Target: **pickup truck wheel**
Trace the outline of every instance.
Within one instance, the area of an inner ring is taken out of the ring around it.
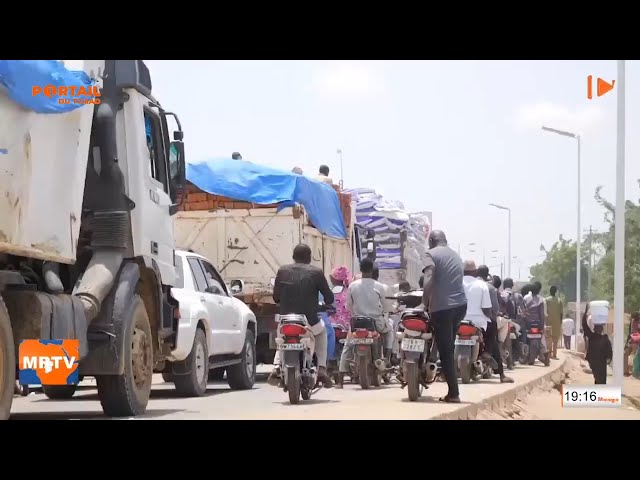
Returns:
[[[8,311],[0,295],[0,420],[5,420],[9,418],[13,397],[15,391],[16,369],[15,363],[16,359],[14,341]]]
[[[63,400],[72,398],[75,393],[77,389],[77,385],[54,385],[44,386],[43,384],[43,392],[49,399],[58,400]]]
[[[232,390],[243,390],[250,389],[254,386],[256,375],[256,361],[255,338],[253,332],[247,330],[243,349],[241,353],[241,363],[227,367],[227,380],[229,385]]]
[[[148,404],[151,390],[153,370],[153,339],[148,315],[143,300],[136,293],[126,314],[124,338],[124,373],[120,375],[99,375],[95,377],[100,401],[105,415],[111,417],[137,416],[144,413]]]
[[[183,365],[177,365],[175,371],[187,370],[189,373],[185,375],[175,375],[173,379],[176,390],[180,396],[189,397],[200,397],[204,395],[206,391],[208,378],[208,363],[209,361],[206,336],[202,329],[197,328],[195,334],[192,349],[187,358],[178,364],[183,363]]]

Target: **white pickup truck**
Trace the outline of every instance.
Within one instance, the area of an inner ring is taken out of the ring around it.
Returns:
[[[206,391],[208,379],[221,379],[226,371],[228,384],[233,389],[251,389],[255,383],[256,361],[256,316],[246,304],[234,297],[211,262],[204,257],[192,252],[175,250],[176,282],[172,290],[174,297],[180,302],[180,316],[178,320],[176,346],[172,352],[163,374],[165,381],[174,383],[177,391],[184,396],[202,396]],[[239,284],[234,286],[237,294],[241,288]]]

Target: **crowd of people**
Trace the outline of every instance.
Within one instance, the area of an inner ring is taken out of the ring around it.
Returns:
[[[541,341],[542,354],[556,360],[561,339],[568,350],[571,346],[571,337],[576,326],[573,320],[564,314],[564,307],[555,286],[551,286],[548,298],[541,297],[542,285],[537,281],[522,287],[519,292],[514,289],[514,280],[491,275],[487,266],[477,266],[473,260],[463,261],[456,251],[450,248],[443,231],[434,231],[430,234],[426,265],[419,283],[422,294],[422,304],[417,307],[429,311],[443,378],[448,383],[448,393],[440,401],[459,404],[460,398],[454,354],[456,333],[462,320],[469,321],[482,331],[484,348],[482,355],[504,384],[514,381],[504,373],[503,355],[499,346],[498,333],[500,320],[509,319],[516,323],[522,333],[518,341],[525,342],[527,323],[535,322],[547,331]],[[352,317],[368,317],[374,319],[377,328],[384,340],[384,359],[390,363],[394,351],[395,325],[389,314],[395,309],[389,300],[395,292],[408,293],[413,287],[407,282],[402,282],[394,289],[378,281],[379,271],[372,258],[366,257],[360,263],[360,274],[353,278],[347,266],[335,267],[330,276],[331,286],[320,268],[311,265],[311,249],[303,243],[295,248],[293,254],[294,263],[280,268],[276,276],[273,295],[280,308],[280,314],[302,313],[306,316],[315,338],[319,382],[327,389],[335,385],[327,371],[327,360],[334,357],[334,335],[326,332],[335,324],[348,330]],[[591,326],[587,323],[588,309],[582,320],[582,328],[587,344],[587,357],[597,383],[606,383],[606,365],[611,359],[611,344],[601,325]],[[347,343],[341,354],[337,387],[342,389],[344,376],[349,373],[349,363],[353,355],[353,347]],[[274,369],[269,377],[269,384],[278,385],[281,377],[280,362],[277,354]],[[335,308],[331,315],[319,315],[319,300]],[[634,324],[640,339],[640,314]],[[339,293],[334,294],[332,287],[340,286]]]

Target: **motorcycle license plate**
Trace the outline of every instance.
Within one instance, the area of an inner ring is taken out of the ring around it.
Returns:
[[[455,341],[455,345],[474,345],[476,344],[476,340],[474,339],[456,339]]]
[[[510,338],[512,339],[516,339],[517,337],[518,336],[514,333],[510,333]]]
[[[280,350],[302,350],[305,348],[304,344],[300,343],[283,343],[277,345],[277,349]]]
[[[401,347],[402,351],[417,352],[424,352],[425,340],[421,339],[412,339],[406,338],[402,340]]]
[[[351,344],[358,345],[369,344],[373,344],[373,338],[352,338],[350,342]]]
[[[527,334],[527,338],[542,338],[542,334]]]

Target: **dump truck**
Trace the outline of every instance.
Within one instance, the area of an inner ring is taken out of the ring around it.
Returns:
[[[172,215],[178,211],[177,199],[185,174],[183,135],[177,115],[165,110],[153,96],[150,73],[142,60],[83,60],[82,68],[101,93],[94,100],[64,113],[37,113],[18,101],[38,89],[62,94],[61,86],[29,84],[4,77],[6,89],[0,86],[0,254],[0,419],[9,418],[18,371],[19,344],[23,340],[78,340],[79,377],[95,377],[99,399],[106,416],[134,416],[144,413],[149,399],[153,372],[161,372],[175,343],[180,306],[170,293],[175,277]],[[37,61],[30,65],[4,64],[8,71],[33,69],[34,82],[42,80],[44,69],[60,70],[60,65]],[[71,398],[77,385],[44,385],[44,391],[50,398]],[[177,131],[168,131],[170,117],[178,124]],[[51,74],[51,84],[60,78]]]
[[[250,307],[257,317],[257,338],[256,347],[258,363],[272,364],[275,352],[276,314],[279,310],[272,297],[273,281],[279,268],[293,262],[292,253],[295,246],[302,242],[312,248],[312,264],[322,269],[327,277],[336,266],[348,266],[354,274],[359,273],[359,261],[375,249],[374,239],[370,232],[355,224],[350,196],[338,192],[347,234],[347,238],[336,238],[323,234],[311,224],[308,213],[301,204],[283,208],[276,205],[262,205],[207,193],[192,184],[186,187],[187,197],[175,219],[176,244],[179,248],[193,251],[208,258],[216,267],[233,292]]]

